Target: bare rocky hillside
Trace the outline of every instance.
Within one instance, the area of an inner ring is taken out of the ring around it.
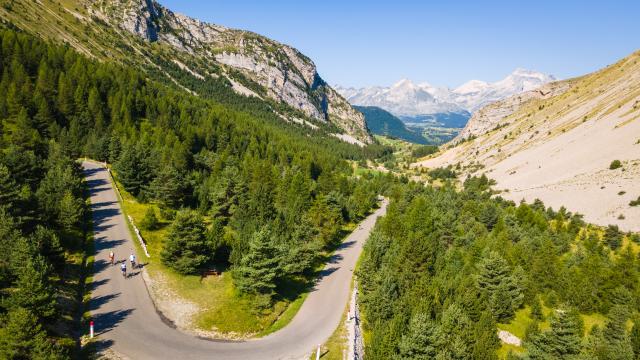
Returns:
[[[413,165],[430,168],[452,165],[461,167],[462,176],[484,173],[497,181],[496,188],[504,190],[501,196],[517,201],[523,199],[530,201],[538,198],[557,209],[561,206],[584,214],[586,220],[600,224],[617,224],[627,230],[640,230],[640,206],[630,206],[630,202],[640,197],[640,52],[636,52],[615,64],[594,73],[575,79],[549,84],[538,90],[507,99],[484,108],[473,117],[459,138],[441,152]],[[610,170],[610,163],[615,160],[621,161],[622,167]]]

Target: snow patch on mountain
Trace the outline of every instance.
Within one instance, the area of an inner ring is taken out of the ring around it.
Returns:
[[[441,113],[457,113],[465,111],[474,112],[488,104],[522,92],[533,90],[545,84],[557,80],[553,76],[529,70],[518,68],[502,80],[492,83],[476,80],[472,80],[452,90],[446,87],[437,87],[425,82],[417,84],[408,79],[403,79],[389,87],[378,86],[361,88],[335,86],[335,89],[347,99],[351,104],[363,106],[378,106],[398,116],[412,116]]]

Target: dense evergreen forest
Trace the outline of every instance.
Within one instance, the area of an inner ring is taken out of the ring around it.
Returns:
[[[55,120],[53,103],[56,89],[53,75],[41,59],[49,50],[52,62],[63,64],[63,53],[55,53],[54,49],[10,31],[2,31],[0,35],[2,42],[0,65],[2,76],[0,83],[0,190],[0,248],[2,255],[0,262],[0,359],[54,359],[67,357],[75,351],[74,333],[78,330],[82,307],[83,276],[88,232],[84,189],[81,170],[66,146],[53,140],[54,134],[61,134],[60,126]]]
[[[292,282],[311,277],[323,254],[341,239],[341,225],[362,219],[375,205],[377,194],[389,194],[393,201],[366,246],[359,272],[367,338],[367,359],[495,359],[500,342],[496,334],[496,323],[509,323],[523,307],[536,319],[527,330],[522,357],[533,359],[638,359],[640,354],[638,258],[630,241],[638,237],[623,234],[614,226],[603,229],[586,225],[578,215],[546,208],[541,202],[517,205],[491,196],[487,178],[469,178],[461,192],[450,185],[434,188],[387,176],[355,175],[350,162],[381,157],[390,151],[378,145],[360,148],[326,136],[327,131],[282,122],[266,105],[231,95],[218,102],[214,93],[201,98],[178,88],[158,83],[133,68],[94,61],[65,46],[53,45],[10,29],[0,30],[0,249],[5,253],[0,263],[0,359],[53,359],[74,356],[79,312],[77,297],[82,297],[82,268],[90,229],[81,168],[75,160],[83,155],[112,164],[119,183],[140,201],[158,203],[163,218],[173,220],[160,255],[163,263],[180,273],[192,274],[211,266],[230,268],[237,288],[267,308]],[[606,313],[607,321],[586,331],[580,314]],[[152,228],[157,225],[156,214],[150,210],[141,226]]]
[[[389,178],[355,178],[349,161],[375,157],[388,150],[378,145],[362,148],[342,142],[320,131],[282,121],[268,108],[254,104],[255,100],[226,97],[222,104],[152,80],[136,69],[91,60],[66,46],[54,45],[10,29],[0,30],[0,94],[0,230],[0,245],[5,257],[0,263],[0,358],[14,359],[63,357],[72,354],[73,345],[60,346],[72,333],[57,326],[65,314],[62,294],[70,255],[83,249],[87,211],[81,169],[75,159],[85,156],[112,164],[119,182],[140,201],[159,203],[163,218],[174,219],[161,255],[163,263],[183,274],[195,273],[205,266],[231,266],[238,289],[255,296],[267,307],[283,286],[299,277],[310,276],[323,251],[339,241],[342,224],[362,218],[375,204],[377,195]],[[153,226],[155,214],[150,212],[145,225]]]
[[[495,359],[500,344],[495,324],[513,321],[516,311],[527,306],[534,321],[527,328],[524,340],[525,353],[509,358],[544,359],[640,359],[640,332],[638,318],[640,287],[638,280],[640,265],[636,251],[637,234],[623,234],[614,225],[603,230],[585,224],[579,216],[562,209],[554,211],[538,201],[531,205],[514,203],[491,197],[488,188],[490,181],[483,177],[467,179],[461,192],[450,186],[435,188],[412,184],[395,188],[387,215],[380,222],[366,245],[359,273],[366,328],[370,335],[367,351],[367,359]],[[606,323],[594,326],[584,337],[585,325],[579,314],[606,313]]]

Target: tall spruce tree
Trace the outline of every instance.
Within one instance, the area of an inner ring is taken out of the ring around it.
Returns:
[[[435,338],[436,324],[423,313],[418,313],[412,317],[409,325],[408,332],[403,336],[398,345],[399,351],[399,359],[432,360],[436,355]]]
[[[625,306],[619,305],[615,305],[608,314],[609,319],[603,330],[603,334],[606,344],[606,359],[625,360],[633,360],[634,356],[633,345],[630,337],[626,330],[626,324],[629,314],[628,310]]]
[[[187,274],[194,274],[206,263],[211,260],[212,250],[207,240],[206,229],[202,216],[193,211],[187,210],[183,210],[178,212],[174,221],[166,236],[163,249],[161,253],[161,260],[167,266],[174,269],[180,273]]]
[[[39,318],[52,318],[56,312],[56,302],[52,285],[49,280],[50,270],[49,266],[41,255],[35,255],[31,258],[27,258],[25,262],[20,266],[16,283],[16,289],[11,294],[8,301],[11,308],[19,307],[29,309]]]
[[[497,252],[490,252],[479,264],[477,279],[477,284],[480,290],[486,294],[490,302],[491,309],[497,321],[505,321],[512,318],[517,308],[521,305],[523,298],[522,290],[514,277],[508,264]]]
[[[569,359],[573,359],[580,353],[583,330],[583,325],[581,320],[575,312],[566,310],[557,310],[551,319],[550,330],[541,333],[533,339],[531,343],[527,346],[529,358],[534,360]]]
[[[17,186],[8,168],[4,164],[0,164],[0,203],[1,205],[13,210],[19,194]]]
[[[164,168],[159,172],[157,177],[151,182],[150,191],[153,197],[154,198],[165,206],[172,208],[177,208],[183,205],[187,190],[187,180],[178,170],[171,166],[169,166]]]
[[[244,292],[255,294],[259,294],[271,296],[276,288],[275,280],[279,277],[279,258],[277,253],[277,249],[272,242],[271,235],[271,231],[265,227],[254,233],[249,243],[249,248],[247,253],[243,256],[239,265],[235,268],[234,273],[237,287]]]
[[[68,358],[59,348],[55,347],[51,341],[47,338],[47,334],[38,322],[37,317],[31,310],[19,307],[9,311],[6,322],[0,326],[0,358],[10,360],[34,359],[35,360],[55,360]]]

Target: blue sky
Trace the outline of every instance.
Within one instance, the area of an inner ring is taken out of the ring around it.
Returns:
[[[470,79],[493,81],[499,80],[516,68],[521,67],[540,71],[564,78],[585,74],[610,64],[640,48],[640,1],[579,1],[575,0],[499,1],[417,1],[400,0],[384,1],[370,0],[274,1],[242,0],[214,1],[158,0],[164,5],[175,11],[209,22],[256,32],[295,47],[314,60],[322,77],[331,84],[354,86],[388,85],[402,78],[409,78],[418,82],[426,81],[434,85],[455,87]]]

